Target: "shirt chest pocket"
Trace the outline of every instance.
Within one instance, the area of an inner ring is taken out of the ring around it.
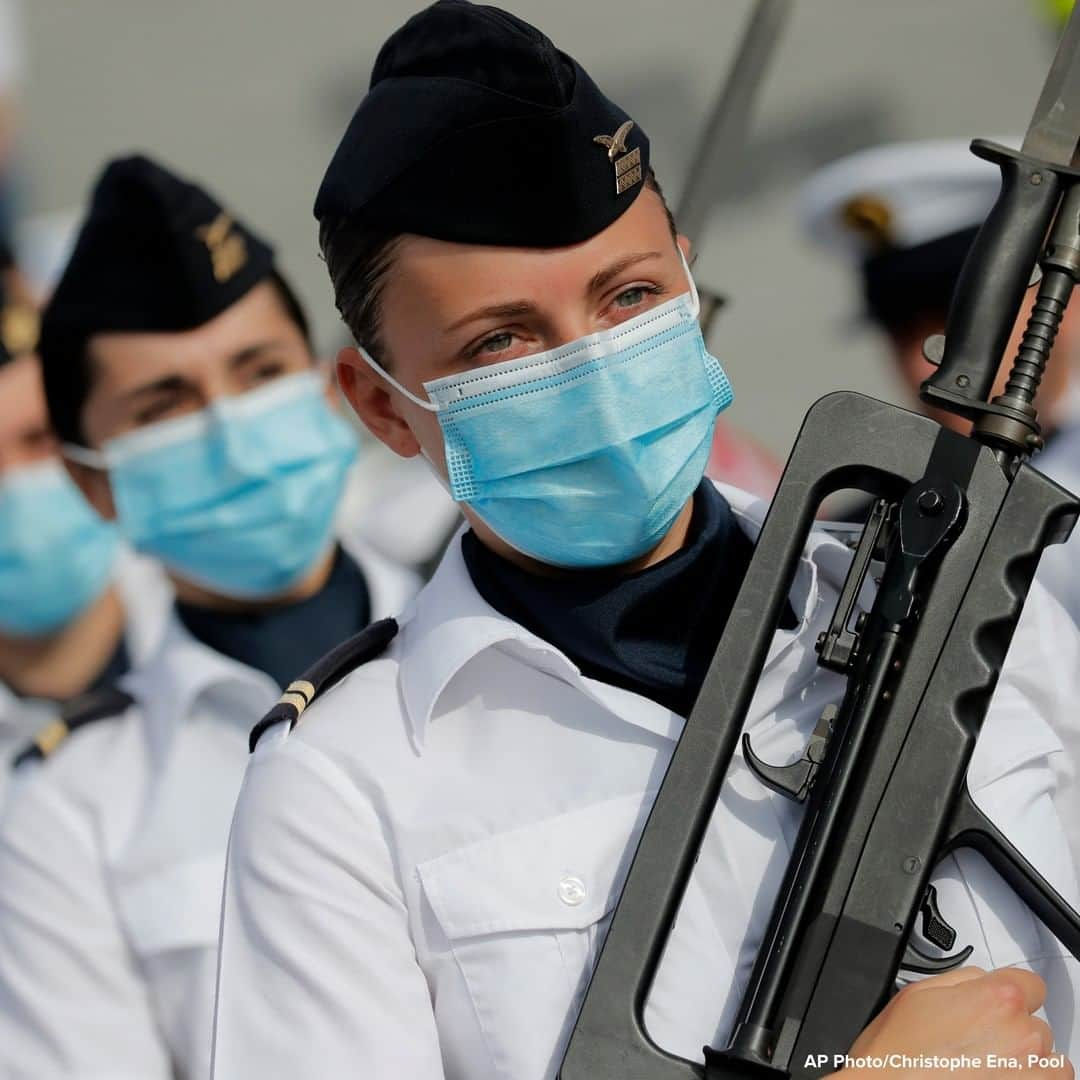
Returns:
[[[554,1076],[654,794],[650,792],[613,799],[493,836],[418,865],[421,888],[445,938],[476,1015],[496,1076],[517,1078]],[[440,1008],[441,979],[436,976],[436,1011]]]

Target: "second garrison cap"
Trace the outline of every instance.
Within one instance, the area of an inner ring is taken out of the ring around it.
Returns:
[[[566,246],[588,239],[618,219],[640,193],[648,168],[649,142],[643,130],[601,92],[581,66],[532,25],[498,8],[456,0],[440,0],[411,18],[385,42],[375,62],[370,85],[328,167],[317,196],[313,213],[324,224],[349,221],[390,233],[406,232],[462,243],[538,247]]]
[[[42,316],[39,350],[52,422],[63,438],[77,442],[86,375],[80,370],[87,341],[95,334],[110,332],[179,332],[194,329],[213,319],[263,281],[272,277],[302,324],[302,312],[285,282],[274,268],[273,249],[202,188],[147,157],[136,155],[112,160],[99,177],[71,255]]]
[[[42,326],[43,350],[59,337],[85,339],[100,332],[175,332],[196,328],[216,316],[273,272],[273,250],[204,190],[142,155],[111,160],[99,178],[69,261],[47,305]]]

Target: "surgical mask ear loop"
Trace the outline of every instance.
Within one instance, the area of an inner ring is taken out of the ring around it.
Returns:
[[[107,471],[109,467],[106,455],[102,452],[65,442],[60,445],[61,456],[78,464],[100,471]]]
[[[404,396],[415,404],[428,411],[434,413],[440,411],[440,406],[419,397],[410,391],[385,370],[381,365],[376,362],[362,346],[356,344],[356,349],[361,357],[373,371],[384,379]]]
[[[691,313],[696,320],[700,314],[700,299],[695,280],[681,248],[677,246],[682,264],[688,280],[691,299]]]

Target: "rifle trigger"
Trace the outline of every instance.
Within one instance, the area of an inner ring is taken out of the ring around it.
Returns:
[[[744,758],[747,764],[763,784],[775,792],[797,802],[805,801],[817,772],[824,760],[826,748],[838,711],[836,705],[827,705],[824,710],[800,760],[785,766],[773,766],[765,762],[754,752],[748,734],[744,734],[742,742]]]
[[[966,961],[973,951],[973,946],[967,946],[954,956],[932,957],[924,953],[909,941],[906,946],[904,955],[899,966],[900,970],[929,975],[941,974],[954,969]]]
[[[951,950],[956,940],[956,931],[944,920],[937,903],[937,893],[934,885],[928,883],[920,909],[922,918],[921,932],[926,939],[943,951]],[[900,969],[925,974],[934,974],[953,969],[966,960],[972,952],[972,947],[968,946],[953,956],[931,957],[923,952],[909,940],[906,946],[904,957],[900,965]]]
[[[951,949],[955,943],[956,937],[956,931],[946,921],[941,914],[937,904],[937,895],[935,885],[929,884],[920,908],[922,916],[922,923],[921,930],[924,937],[933,944],[944,951]]]

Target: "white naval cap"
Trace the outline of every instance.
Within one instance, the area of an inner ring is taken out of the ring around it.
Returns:
[[[860,275],[866,316],[893,333],[944,318],[956,281],[978,229],[992,207],[1000,188],[1000,169],[972,154],[967,139],[941,139],[886,145],[857,152],[820,169],[803,186],[798,201],[803,226],[810,237],[824,247],[851,260]],[[996,141],[1015,146],[1016,140],[1008,137]]]
[[[1001,188],[999,167],[972,155],[967,139],[939,139],[891,144],[862,150],[831,163],[812,175],[801,189],[797,208],[804,227],[811,238],[825,247],[863,259],[885,248],[912,248],[982,223]],[[1009,138],[993,140],[1016,146],[1019,141]]]

